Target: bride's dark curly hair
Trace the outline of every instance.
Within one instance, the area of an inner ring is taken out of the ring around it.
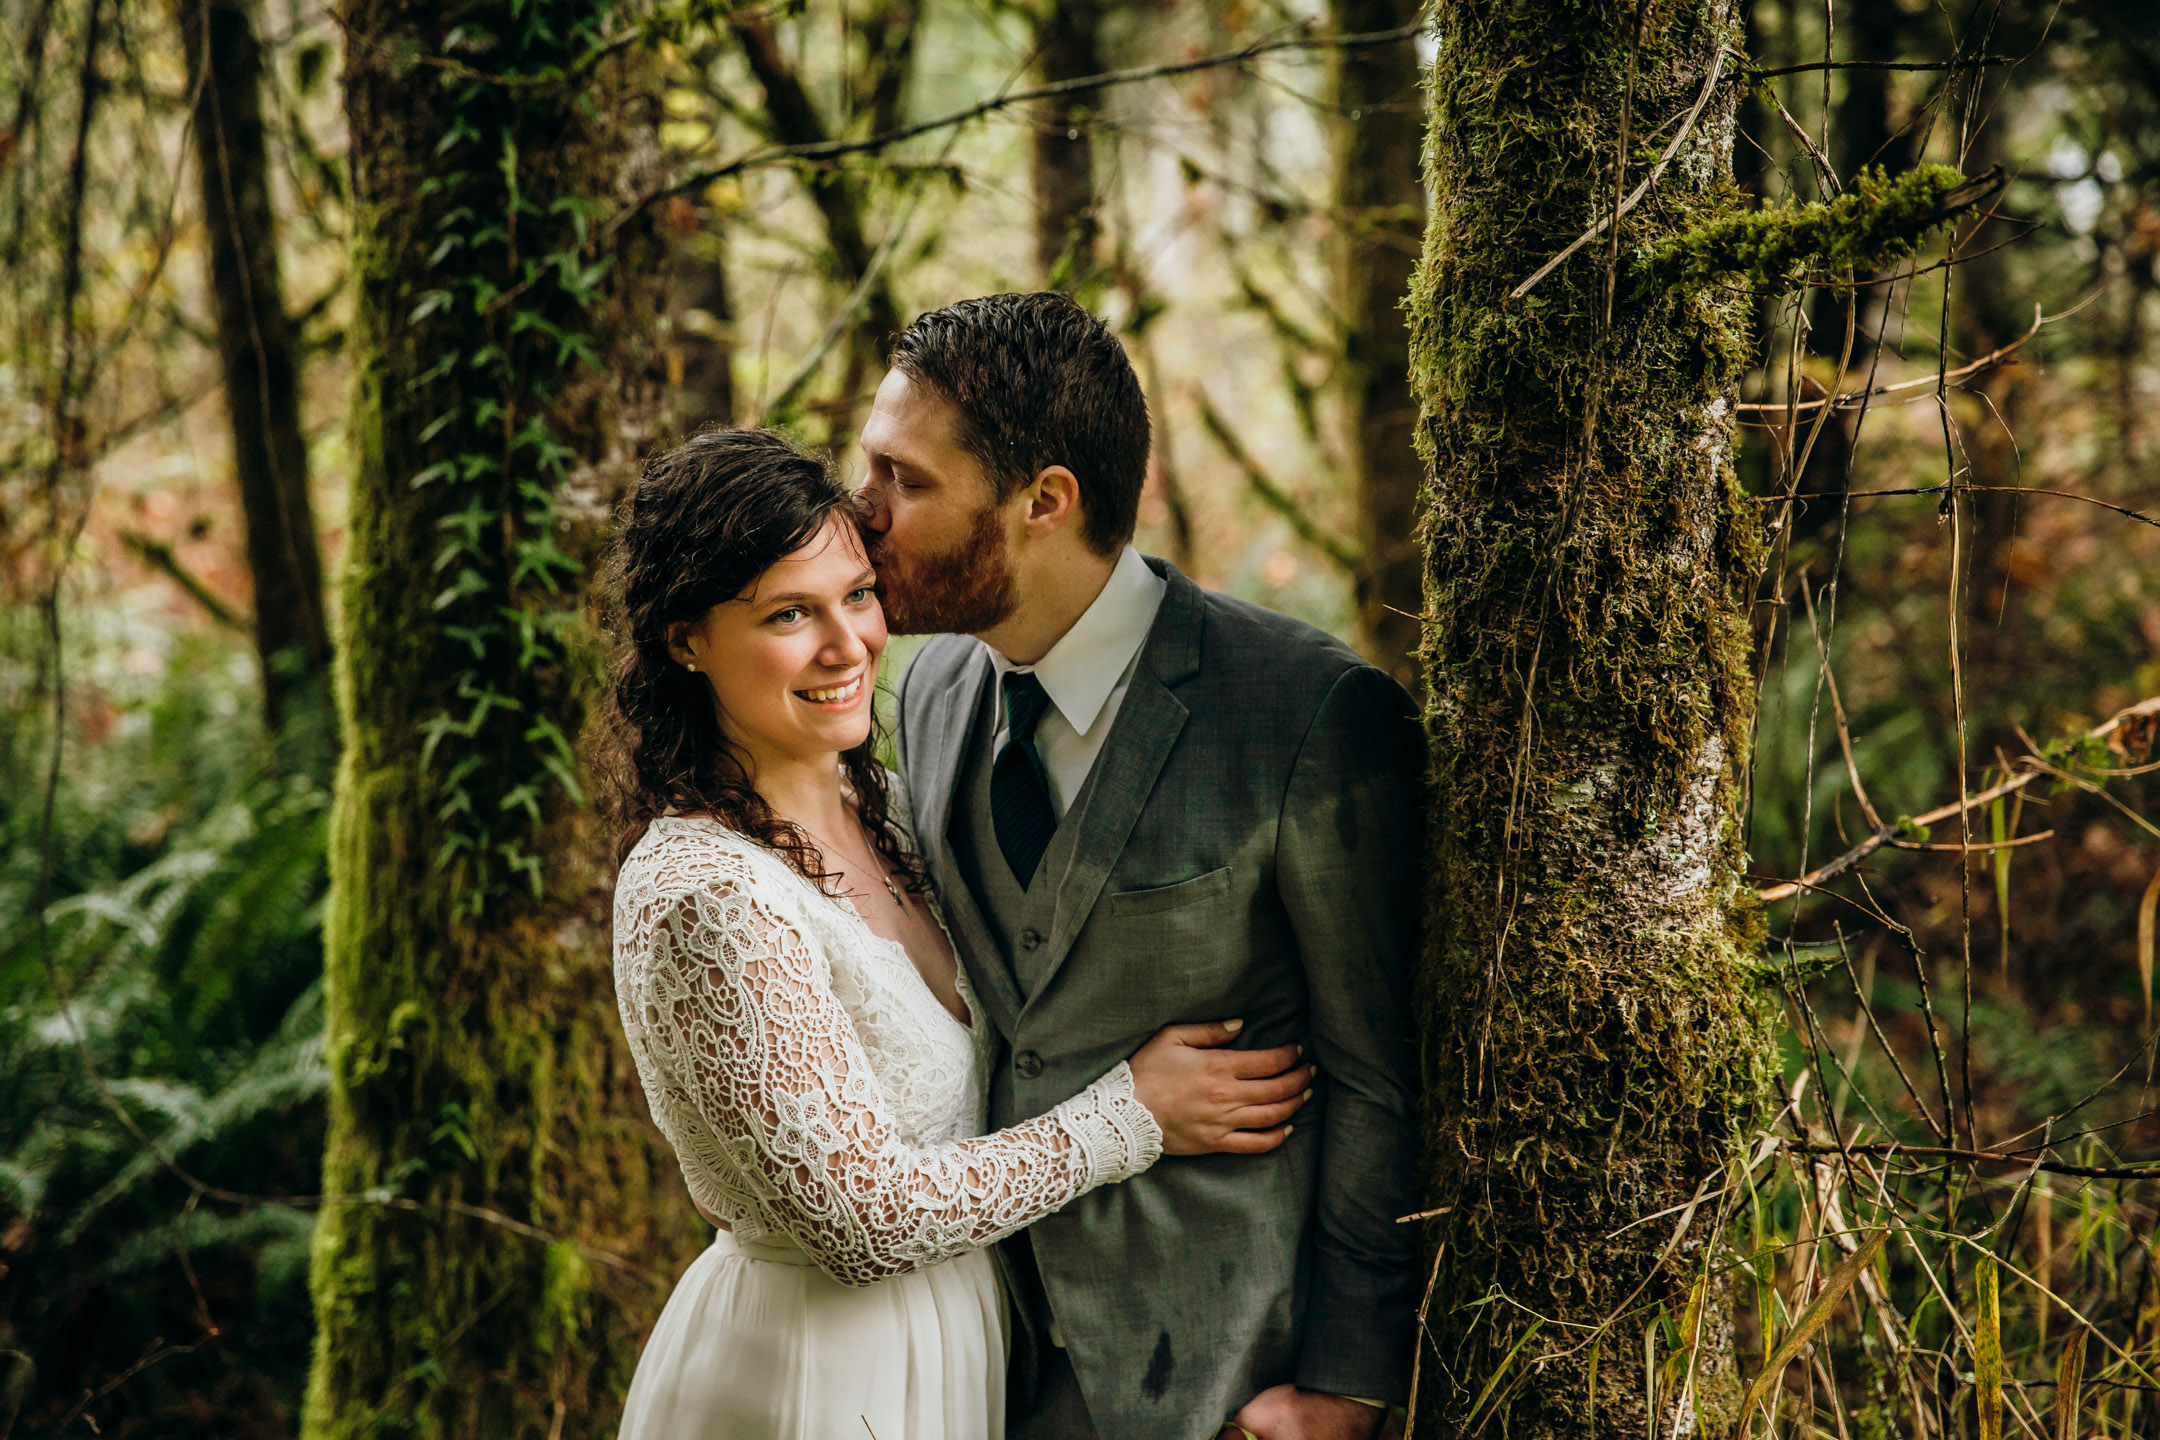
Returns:
[[[761,798],[738,751],[726,739],[709,682],[669,656],[670,627],[702,618],[713,606],[744,596],[770,567],[802,548],[835,516],[853,525],[852,499],[823,463],[770,430],[715,428],[650,461],[621,511],[605,589],[617,642],[599,757],[608,816],[618,825],[618,864],[659,815],[706,815],[780,854],[810,882],[829,889],[832,881],[814,841]],[[927,891],[926,872],[890,813],[888,774],[876,758],[878,726],[839,760],[866,834],[911,892]]]

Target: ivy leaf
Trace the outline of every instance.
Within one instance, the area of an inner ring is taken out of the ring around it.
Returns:
[[[438,519],[437,528],[459,530],[461,543],[467,547],[477,547],[481,534],[495,516],[484,497],[474,494],[463,509]]]
[[[485,643],[488,632],[485,628],[463,626],[447,625],[442,628],[445,634],[466,644],[471,649],[476,660],[485,659]]]
[[[452,297],[450,290],[438,289],[425,292],[420,300],[408,314],[408,323],[418,323],[448,304]]]
[[[424,428],[418,438],[420,444],[424,445],[430,442],[457,417],[454,409],[437,417]]]
[[[498,807],[505,813],[520,809],[527,813],[533,826],[537,828],[544,822],[538,803],[539,797],[537,787],[528,781],[513,788],[502,797]]]
[[[476,570],[469,567],[460,572],[455,582],[437,595],[432,603],[432,609],[440,611],[464,598],[485,592],[488,588],[486,581]]]
[[[408,384],[408,393],[416,392],[440,378],[455,366],[457,358],[455,351],[442,357],[425,371],[413,378]]]
[[[411,488],[416,489],[422,488],[436,481],[449,478],[455,474],[455,465],[449,461],[441,461],[427,467],[413,477],[410,483]]]

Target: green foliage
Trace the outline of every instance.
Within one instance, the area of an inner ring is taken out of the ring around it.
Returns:
[[[233,1437],[284,1433],[304,1375],[309,1327],[305,1264],[314,1218],[299,1208],[197,1197],[166,1161],[213,1187],[256,1195],[314,1191],[326,1085],[320,976],[326,794],[308,778],[270,774],[247,677],[207,645],[176,655],[163,686],[119,710],[102,745],[72,734],[55,803],[48,935],[63,1004],[47,971],[35,916],[43,793],[31,784],[0,793],[0,1348],[28,1354],[31,1367],[16,1434],[44,1435],[82,1396],[155,1354],[129,1386],[87,1411],[107,1434],[150,1423],[161,1436]],[[0,769],[13,776],[41,775],[51,736],[19,685],[2,683],[30,722],[0,733]],[[222,1396],[215,1422],[186,1396]],[[20,682],[25,670],[0,654],[0,680]]]
[[[1782,292],[1807,276],[1875,272],[1911,257],[1927,237],[1953,219],[1952,196],[1968,181],[1955,167],[1928,163],[1891,178],[1879,166],[1860,172],[1843,192],[1828,201],[1778,205],[1719,216],[1650,246],[1639,258],[1631,279],[1641,294],[1673,290],[1693,291],[1715,282],[1739,277],[1762,289]]]
[[[439,585],[431,604],[444,632],[459,643],[462,664],[449,681],[451,700],[424,722],[420,761],[431,777],[443,836],[435,863],[448,871],[460,911],[471,914],[517,879],[541,897],[543,858],[535,842],[552,798],[583,804],[571,740],[537,700],[542,686],[568,666],[580,562],[560,547],[559,490],[576,455],[550,417],[578,370],[599,365],[587,326],[614,257],[592,258],[592,224],[608,208],[604,199],[560,192],[549,154],[525,154],[520,141],[555,127],[582,74],[603,52],[613,4],[582,6],[515,6],[453,27],[416,81],[452,88],[455,118],[435,149],[438,168],[419,184],[438,235],[427,265],[432,283],[406,316],[411,339],[435,359],[411,381],[415,404],[440,407],[417,438],[433,459],[409,483],[451,491],[431,567]]]

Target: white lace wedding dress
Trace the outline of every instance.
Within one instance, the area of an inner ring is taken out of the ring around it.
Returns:
[[[683,1276],[647,1343],[628,1396],[619,1440],[999,1440],[1003,1432],[1006,1330],[1002,1301],[987,1247],[1094,1187],[1141,1172],[1160,1155],[1161,1135],[1122,1064],[1049,1114],[992,1135],[977,1135],[980,1007],[962,986],[976,1029],[962,1025],[936,998],[901,946],[874,934],[847,901],[823,894],[774,853],[707,819],[657,819],[624,863],[616,890],[614,953],[620,1011],[655,1120],[674,1147],[694,1200],[729,1226]]]

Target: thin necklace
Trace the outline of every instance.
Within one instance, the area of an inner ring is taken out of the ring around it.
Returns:
[[[896,885],[880,864],[877,877],[900,911],[904,914],[910,913],[910,907],[903,891]],[[830,852],[839,853],[839,848],[830,840],[807,826],[801,827]],[[876,852],[873,845],[870,852],[875,860]]]

